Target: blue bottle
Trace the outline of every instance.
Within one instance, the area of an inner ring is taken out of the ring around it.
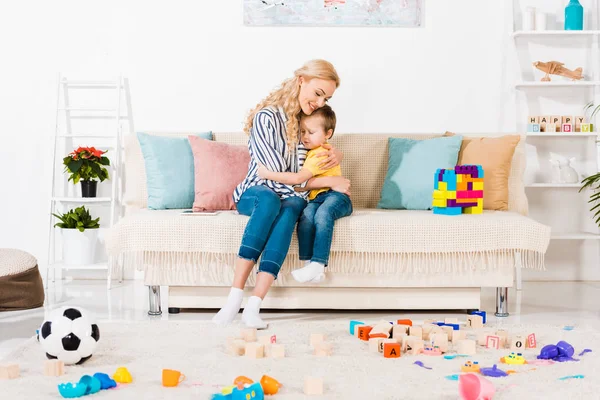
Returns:
[[[565,19],[564,30],[583,30],[583,17],[584,11],[582,6],[579,2],[579,0],[570,0],[568,4],[565,8]]]

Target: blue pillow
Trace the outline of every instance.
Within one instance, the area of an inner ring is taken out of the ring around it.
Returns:
[[[195,195],[195,180],[194,159],[190,144],[187,137],[159,136],[138,132],[137,134],[144,160],[147,180],[148,208],[156,210],[165,209],[185,209],[192,208]],[[194,134],[204,139],[213,140],[212,132]]]
[[[423,140],[417,140],[402,138],[389,138],[388,169],[377,208],[388,209],[427,210],[432,208],[433,177],[438,168],[453,168],[457,163],[463,137],[457,135]]]

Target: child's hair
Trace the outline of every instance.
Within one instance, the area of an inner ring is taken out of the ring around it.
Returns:
[[[310,117],[315,116],[319,116],[323,118],[324,128],[325,132],[332,130],[332,136],[335,131],[336,123],[336,116],[334,111],[329,105],[325,104],[324,106],[319,108],[312,112]],[[303,114],[301,118],[306,118],[307,116]]]

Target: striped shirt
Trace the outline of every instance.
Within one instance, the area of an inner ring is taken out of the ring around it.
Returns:
[[[247,176],[235,189],[233,195],[234,202],[238,202],[245,190],[256,185],[264,185],[271,189],[283,199],[293,196],[306,198],[308,192],[296,192],[293,186],[280,183],[275,181],[262,179],[257,176],[258,163],[263,164],[268,170],[279,172],[298,172],[302,167],[306,158],[307,149],[299,142],[294,150],[290,151],[287,145],[286,123],[287,117],[282,108],[265,107],[255,114],[248,144],[250,159]]]

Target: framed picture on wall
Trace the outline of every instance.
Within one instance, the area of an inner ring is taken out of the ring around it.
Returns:
[[[422,0],[243,0],[244,14],[244,24],[248,26],[369,26],[400,27],[418,27],[421,23],[421,10]]]

